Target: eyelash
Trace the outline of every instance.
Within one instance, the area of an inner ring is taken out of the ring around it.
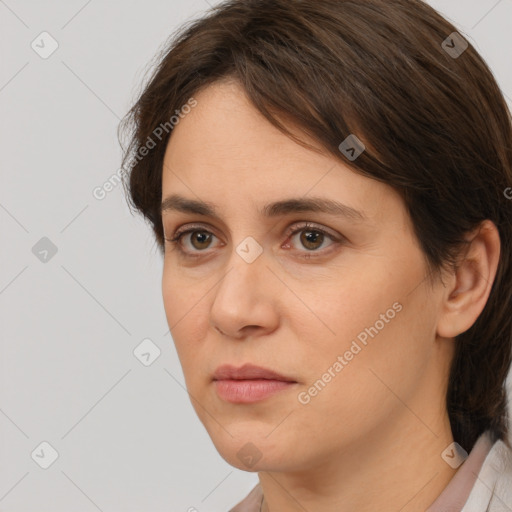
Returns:
[[[167,242],[177,247],[181,255],[190,258],[197,258],[203,256],[201,255],[207,251],[194,251],[195,254],[188,252],[190,251],[183,250],[180,242],[182,237],[190,233],[198,232],[216,235],[201,226],[193,226],[183,231],[177,230],[177,231],[172,238],[164,238]],[[338,238],[323,229],[309,223],[307,223],[298,227],[291,231],[289,230],[286,235],[288,239],[303,231],[308,231],[321,234],[329,238],[333,243],[332,245],[340,243],[345,239],[342,237]],[[307,259],[313,258],[321,256],[313,256],[312,253],[323,251],[312,250],[304,254],[303,258]]]

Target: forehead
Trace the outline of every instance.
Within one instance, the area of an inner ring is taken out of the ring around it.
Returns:
[[[245,167],[260,163],[290,161],[288,162],[314,161],[315,152],[301,146],[292,140],[271,124],[252,104],[241,87],[235,82],[219,82],[211,85],[194,95],[198,105],[174,127],[166,152],[166,163],[197,163],[209,162],[217,167],[227,167],[232,166]],[[319,144],[298,130],[294,130],[303,139],[321,150]]]
[[[264,205],[287,198],[313,196],[335,200],[349,207],[366,213],[367,218],[382,217],[392,205],[389,201],[401,201],[397,193],[389,186],[358,174],[342,161],[324,152],[315,152],[298,144],[271,124],[252,104],[238,84],[231,82],[223,82],[210,85],[194,96],[198,104],[174,127],[166,150],[162,172],[162,200],[175,193],[190,199],[202,199],[222,206],[229,203],[250,204],[256,203]],[[322,150],[319,144],[305,134],[286,125],[302,139]]]

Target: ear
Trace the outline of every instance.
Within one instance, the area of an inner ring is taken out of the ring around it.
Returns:
[[[437,328],[437,335],[446,338],[452,338],[468,330],[475,322],[485,307],[496,275],[500,254],[501,243],[498,230],[493,222],[485,219],[467,238],[469,244],[463,259],[459,264],[457,269],[453,271],[443,292],[441,308]]]

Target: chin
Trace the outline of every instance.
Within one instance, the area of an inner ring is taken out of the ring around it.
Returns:
[[[216,428],[216,432],[210,435],[214,445],[221,457],[229,464],[241,470],[250,472],[269,471],[279,471],[294,468],[298,462],[294,458],[298,451],[290,444],[294,442],[289,436],[281,439],[276,431],[269,437],[269,430],[265,429],[249,428],[246,422],[244,429],[235,429],[226,424],[226,429],[231,433],[232,437],[220,427]]]

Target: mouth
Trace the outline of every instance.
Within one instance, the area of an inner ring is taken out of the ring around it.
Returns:
[[[215,372],[213,376],[213,383],[220,398],[231,403],[251,403],[263,400],[277,393],[291,388],[298,384],[294,379],[280,374],[272,370],[256,366],[250,364],[246,364],[238,368],[230,365],[221,365]]]

